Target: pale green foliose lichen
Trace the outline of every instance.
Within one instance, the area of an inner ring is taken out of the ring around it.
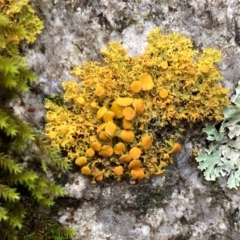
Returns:
[[[198,168],[204,171],[204,175],[205,179],[209,181],[213,181],[217,178],[227,176],[227,187],[231,189],[239,187],[240,183],[240,80],[236,89],[235,88],[236,93],[232,100],[232,105],[225,108],[224,113],[224,120],[220,126],[219,130],[214,126],[209,126],[204,128],[203,130],[207,135],[207,140],[211,142],[210,147],[205,149],[198,153],[196,160],[199,164]]]

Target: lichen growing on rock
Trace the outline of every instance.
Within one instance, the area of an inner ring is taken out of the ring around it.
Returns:
[[[152,175],[161,175],[167,165],[173,162],[172,155],[181,150],[181,146],[178,142],[184,131],[182,127],[196,122],[209,121],[217,122],[223,119],[223,108],[229,104],[227,89],[220,86],[221,74],[215,65],[220,61],[221,55],[219,51],[212,49],[206,49],[201,53],[193,49],[191,40],[179,34],[172,33],[164,36],[157,27],[150,32],[145,53],[136,57],[131,57],[127,55],[126,51],[119,42],[110,42],[102,54],[104,58],[104,65],[97,62],[87,62],[81,67],[75,67],[72,72],[80,81],[71,81],[63,83],[65,105],[57,105],[50,100],[46,100],[47,115],[46,135],[51,141],[51,145],[65,151],[68,158],[72,160],[82,168],[81,173],[93,176],[94,181],[99,181],[111,176],[119,180],[124,176],[128,176],[133,179],[147,178]],[[156,130],[162,134],[156,134]],[[150,123],[154,120],[154,124]]]
[[[225,108],[224,111],[224,120],[219,128],[213,125],[205,127],[202,131],[207,134],[207,140],[211,142],[209,148],[206,148],[199,152],[196,160],[199,165],[199,169],[203,171],[205,179],[209,181],[215,181],[217,178],[227,176],[227,187],[231,189],[234,188],[238,188],[240,184],[240,147],[239,143],[240,139],[240,125],[239,127],[240,119],[240,83],[239,81],[236,90],[235,88],[236,93],[232,100],[232,105]]]

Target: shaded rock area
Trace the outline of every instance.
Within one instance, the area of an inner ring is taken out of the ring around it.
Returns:
[[[42,103],[43,95],[53,95],[62,91],[59,83],[75,78],[69,74],[72,67],[82,64],[87,61],[102,61],[100,51],[110,40],[120,40],[127,49],[130,55],[135,55],[143,52],[146,44],[146,35],[152,28],[159,26],[164,33],[178,32],[192,39],[196,49],[201,50],[206,47],[217,48],[222,52],[223,60],[219,66],[223,72],[223,85],[228,86],[233,90],[239,80],[240,72],[239,68],[240,50],[240,3],[236,0],[220,0],[216,1],[194,0],[187,1],[173,0],[34,0],[30,2],[40,18],[44,20],[45,28],[34,44],[26,48],[25,52],[29,65],[38,75],[39,81],[36,85],[32,87],[32,92],[27,96],[29,107],[33,107],[35,111],[27,111],[23,109],[21,114],[28,118],[40,128],[43,124],[44,108]],[[192,151],[199,148],[205,144],[203,136],[195,133],[195,129],[189,129],[187,136],[182,141],[184,147],[180,154],[175,158],[175,164],[169,167],[166,174],[161,177],[154,177],[147,181],[136,183],[126,180],[119,183],[111,179],[98,184],[91,184],[90,180],[84,177],[75,169],[61,181],[65,186],[67,196],[58,200],[57,205],[60,222],[75,229],[77,233],[74,239],[79,240],[132,240],[188,240],[236,240],[240,239],[240,215],[239,210],[240,190],[227,190],[225,178],[215,182],[204,181],[202,172],[197,168],[197,164],[192,156]]]

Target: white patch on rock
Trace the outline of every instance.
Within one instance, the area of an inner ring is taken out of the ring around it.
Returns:
[[[80,198],[82,197],[83,193],[83,192],[86,188],[88,181],[83,175],[77,174],[75,174],[71,176],[69,183],[66,184],[64,188],[68,196],[79,199]]]
[[[150,22],[146,22],[146,23],[143,27],[143,29],[139,31],[139,29],[134,25],[130,26],[125,29],[124,30],[122,34],[122,42],[123,46],[127,49],[128,55],[132,56],[136,56],[144,53],[145,48],[147,44],[147,35],[149,32],[151,30],[157,26],[154,23]]]

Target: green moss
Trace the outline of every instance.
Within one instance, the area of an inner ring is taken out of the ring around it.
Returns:
[[[28,4],[28,0],[12,0],[6,1],[4,0],[0,2],[0,96],[0,203],[0,235],[3,240],[34,239],[68,239],[74,234],[69,229],[65,229],[59,224],[48,216],[50,206],[54,205],[54,199],[65,194],[63,188],[55,184],[54,180],[50,180],[47,176],[48,169],[58,174],[69,169],[70,165],[61,158],[58,150],[52,150],[48,143],[43,141],[42,137],[27,123],[19,119],[14,113],[9,104],[13,98],[19,98],[23,105],[21,93],[28,90],[28,85],[37,80],[36,77],[28,68],[25,60],[19,53],[19,44],[21,41],[32,42],[35,40],[36,34],[40,32],[43,26],[42,21],[35,15],[33,10]],[[38,151],[39,156],[35,155],[33,160],[28,150],[33,144]],[[27,156],[30,160],[23,164],[23,159]]]
[[[152,175],[159,175],[163,174],[167,165],[173,163],[173,154],[178,152],[182,147],[178,143],[185,130],[194,123],[210,121],[219,123],[223,118],[223,108],[229,104],[228,95],[228,89],[222,88],[219,82],[222,77],[217,65],[221,58],[220,52],[213,49],[205,49],[200,53],[193,49],[191,40],[179,34],[163,35],[157,27],[149,33],[147,46],[144,54],[134,57],[128,56],[126,51],[119,42],[110,42],[102,52],[104,60],[103,66],[97,62],[86,62],[82,67],[75,67],[72,73],[80,79],[76,81],[63,82],[65,106],[60,106],[51,101],[46,100],[47,115],[46,134],[53,146],[66,151],[70,160],[74,161],[80,157],[87,157],[87,162],[83,167],[82,172],[92,176],[94,181],[99,181],[111,176],[119,180],[124,176],[135,179],[148,178]],[[139,158],[141,164],[129,165],[129,161],[135,158],[128,155],[133,147],[138,147],[141,151]],[[94,142],[99,142],[102,148],[89,157],[87,153]],[[114,148],[117,143],[124,143],[125,147],[121,153],[115,153]],[[114,174],[114,168],[120,165],[125,169],[122,175]],[[112,121],[114,125],[110,128],[108,121]]]

